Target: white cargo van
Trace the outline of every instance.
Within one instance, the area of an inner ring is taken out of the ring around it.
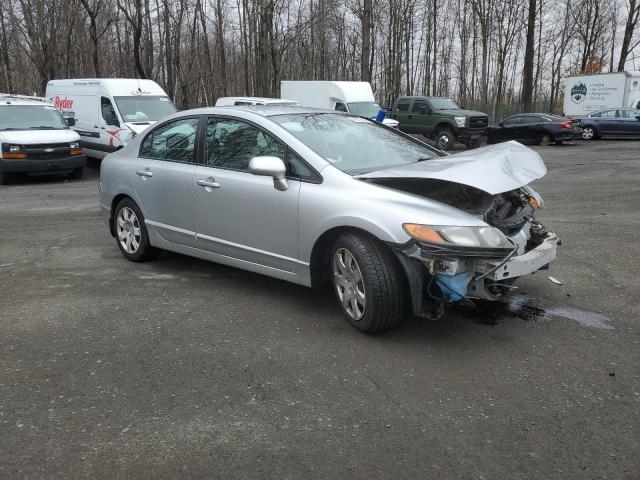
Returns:
[[[101,158],[125,145],[134,136],[140,133],[157,121],[177,111],[165,92],[158,84],[151,80],[125,79],[66,79],[48,81],[45,95],[66,118],[75,118],[75,124],[72,128],[77,131],[81,138],[81,143],[90,157]]]
[[[44,98],[5,94],[0,94],[0,184],[9,183],[14,176],[35,173],[60,173],[69,174],[73,178],[81,178],[86,161],[86,157],[79,144],[80,139],[77,133],[71,130],[69,126],[74,120],[66,121],[51,103]]]
[[[375,102],[371,85],[367,82],[343,81],[281,81],[281,98],[293,100],[304,106],[341,111],[368,118],[375,119],[381,109]],[[389,127],[398,128],[399,122],[386,117],[382,122]]]
[[[568,77],[564,79],[565,90],[563,111],[565,116],[581,117],[596,111],[614,108],[625,107],[640,108],[640,72],[617,72],[587,75],[579,75]]]

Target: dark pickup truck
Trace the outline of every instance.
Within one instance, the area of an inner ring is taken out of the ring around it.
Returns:
[[[470,148],[476,148],[480,143],[481,136],[485,135],[488,124],[488,117],[486,113],[462,109],[454,102],[448,98],[438,97],[412,96],[397,97],[389,116],[399,122],[400,130],[406,133],[421,134],[436,141],[437,147],[442,150],[447,150],[453,147],[455,141],[462,142]]]

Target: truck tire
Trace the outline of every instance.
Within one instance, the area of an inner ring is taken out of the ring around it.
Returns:
[[[375,239],[362,234],[349,232],[341,235],[337,238],[331,251],[331,274],[336,295],[345,316],[356,329],[371,334],[388,329],[396,325],[404,318],[407,304],[405,296],[405,279],[399,263],[392,253]]]
[[[449,150],[454,147],[455,140],[455,136],[450,128],[442,128],[437,131],[435,138],[437,148],[444,151]]]
[[[467,148],[472,149],[478,148],[479,147],[481,142],[479,138],[475,138],[473,139],[469,139],[466,143]]]

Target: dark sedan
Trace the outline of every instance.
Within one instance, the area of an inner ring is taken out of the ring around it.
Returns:
[[[582,138],[582,130],[576,120],[549,114],[541,113],[529,113],[527,114],[520,114],[511,116],[499,123],[488,127],[487,131],[488,143],[495,143],[512,140],[535,143],[542,145],[546,145],[551,143],[560,144],[564,141],[578,139]]]
[[[588,140],[605,137],[640,137],[640,110],[632,108],[618,108],[605,110],[592,113],[587,116],[580,119],[580,124],[583,130],[583,139]]]

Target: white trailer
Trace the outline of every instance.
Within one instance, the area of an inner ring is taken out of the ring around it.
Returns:
[[[296,101],[302,106],[320,108],[341,111],[372,119],[376,117],[381,108],[376,104],[371,86],[368,82],[344,81],[281,81],[281,98]],[[398,121],[386,117],[382,122],[389,127],[398,128]]]
[[[564,115],[572,117],[581,117],[600,110],[621,107],[627,107],[640,108],[640,71],[632,72],[618,72],[571,76],[564,79],[565,90],[563,111]]]

